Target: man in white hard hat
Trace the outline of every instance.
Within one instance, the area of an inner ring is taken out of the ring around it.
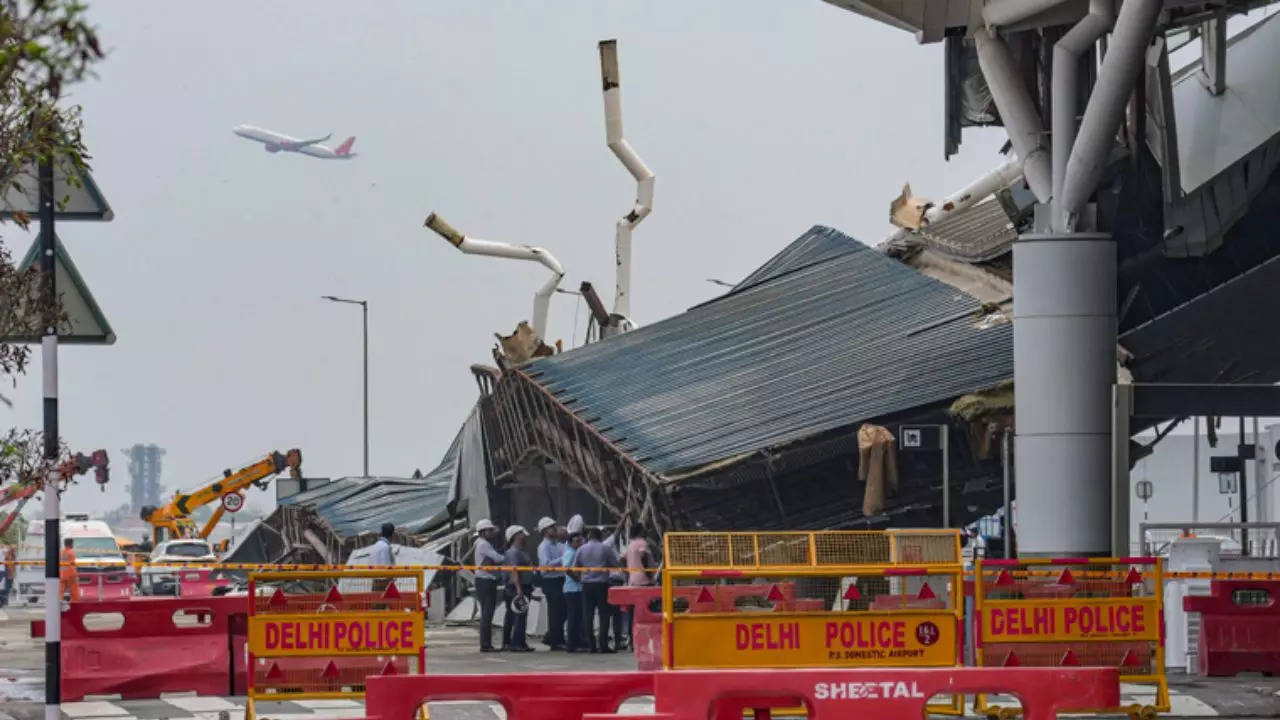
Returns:
[[[502,565],[505,557],[496,551],[492,543],[498,532],[496,527],[488,518],[477,521],[475,528],[475,564],[480,567],[475,571],[475,593],[480,609],[480,652],[495,652],[492,642],[492,626],[498,595],[498,589],[501,571],[482,569],[486,566]]]
[[[507,570],[507,581],[504,591],[505,608],[506,612],[503,624],[503,650],[515,652],[530,652],[534,649],[528,646],[526,634],[528,614],[528,605],[533,593],[533,572],[527,569],[521,570]],[[529,568],[532,564],[532,560],[524,548],[528,533],[524,527],[519,525],[508,526],[505,532],[507,543],[504,563],[511,568]]]
[[[563,571],[547,569],[555,567],[562,567],[565,545],[559,540],[560,530],[555,520],[547,515],[537,522],[536,529],[542,537],[537,549],[538,564],[541,568],[541,581],[540,586],[546,599],[549,625],[543,641],[552,651],[561,651],[566,649],[565,636],[565,625],[567,618],[564,594],[565,575]]]

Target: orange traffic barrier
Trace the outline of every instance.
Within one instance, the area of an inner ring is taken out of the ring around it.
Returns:
[[[720,533],[668,533],[665,538],[668,563],[663,573],[664,668],[675,669],[956,667],[961,664],[964,610],[961,595],[963,580],[958,531],[910,530],[883,532]],[[708,612],[694,612],[699,600],[712,605],[717,592],[745,594],[758,600]],[[964,698],[956,694],[947,705],[930,705],[931,713],[963,714]],[[694,591],[689,612],[677,612],[676,599]]]
[[[410,570],[367,570],[358,572],[328,572],[262,573],[250,575],[247,645],[249,667],[246,720],[256,718],[255,702],[306,699],[363,698],[368,677],[425,672],[422,573]],[[287,594],[281,585],[258,592],[264,583],[311,584],[311,593]]]
[[[1135,716],[1151,716],[1171,709],[1163,657],[1164,644],[1162,563],[1158,558],[1027,558],[1015,560],[991,559],[978,561],[975,570],[975,645],[977,665],[992,668],[1105,666],[1118,669],[1124,682],[1155,685],[1155,705],[1141,707],[1091,706],[1078,699],[1069,708],[1081,712],[1126,712]],[[1002,709],[988,704],[986,696],[978,696],[977,708],[994,716]]]

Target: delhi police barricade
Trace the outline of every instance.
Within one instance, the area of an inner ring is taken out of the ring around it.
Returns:
[[[250,573],[248,640],[249,682],[246,720],[254,720],[256,702],[314,699],[363,698],[367,676],[417,674],[425,672],[424,619],[421,570],[379,569],[349,569],[340,570]]]
[[[975,569],[975,625],[977,665],[988,667],[1046,667],[1102,666],[1119,668],[1122,682],[1152,685],[1152,704],[1105,708],[1072,705],[1071,710],[1083,712],[1127,712],[1132,717],[1151,718],[1170,709],[1164,661],[1163,596],[1162,564],[1158,558],[1027,558],[1016,560],[978,560]],[[976,707],[990,717],[1016,715],[1016,709],[999,707],[980,695]]]
[[[664,539],[663,604],[665,665],[666,669],[955,667],[961,664],[963,571],[958,531],[905,530],[879,532],[865,531],[756,533],[668,533]],[[758,587],[765,602],[740,603],[717,612],[678,612],[676,598],[695,592],[690,609],[701,599],[712,600],[727,587]],[[929,705],[932,713],[963,714],[964,697],[955,694],[947,704]]]

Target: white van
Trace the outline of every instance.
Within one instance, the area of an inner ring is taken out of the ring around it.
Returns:
[[[117,542],[114,534],[105,522],[89,520],[87,514],[67,513],[60,524],[60,535],[64,542],[70,538],[76,558],[78,582],[82,600],[88,601],[127,598],[133,596],[136,583],[135,572],[127,562]]]

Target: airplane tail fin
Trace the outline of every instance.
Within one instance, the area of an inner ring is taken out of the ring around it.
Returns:
[[[351,154],[351,149],[355,140],[355,136],[350,136],[333,151],[338,155],[342,155],[343,156]]]

